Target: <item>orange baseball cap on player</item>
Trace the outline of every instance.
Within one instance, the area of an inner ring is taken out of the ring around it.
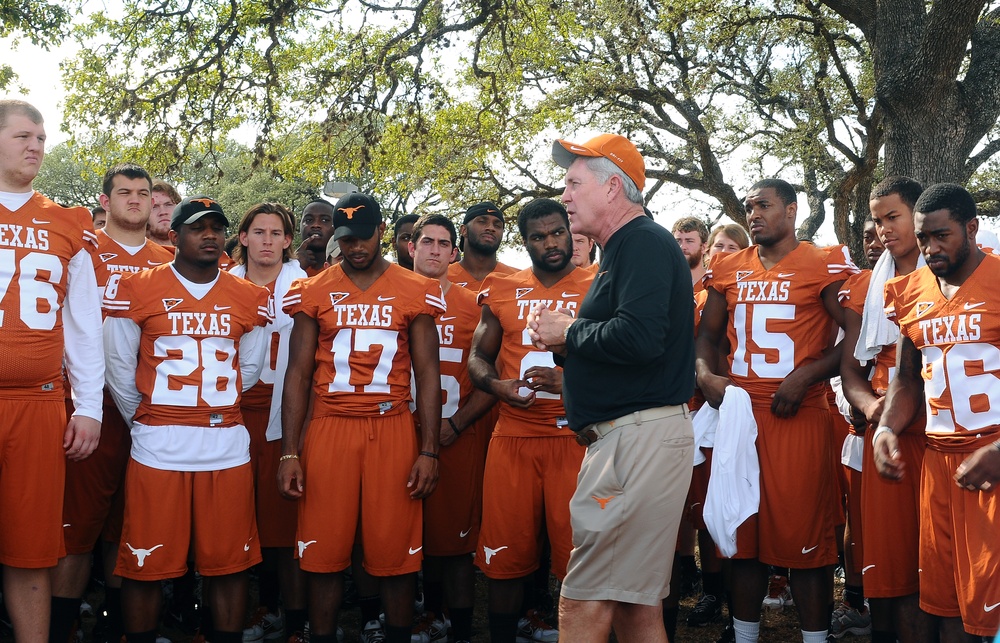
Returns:
[[[225,221],[228,227],[228,221],[219,203],[210,197],[204,196],[193,196],[185,198],[175,206],[171,216],[171,228],[176,230],[182,225],[193,223],[207,214],[213,214]]]
[[[344,237],[355,237],[359,239],[369,239],[374,235],[375,231],[382,222],[382,216],[380,206],[373,196],[359,192],[355,192],[342,196],[334,206],[334,215],[333,219],[334,231],[333,239],[338,240]]]
[[[563,140],[557,140],[553,143],[552,152],[553,159],[560,167],[569,168],[578,157],[604,157],[609,159],[623,171],[627,176],[633,180],[640,191],[644,188],[645,178],[645,166],[643,158],[634,144],[623,136],[612,134],[602,134],[582,144],[573,143]]]

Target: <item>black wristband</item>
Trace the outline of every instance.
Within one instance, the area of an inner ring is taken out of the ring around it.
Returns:
[[[439,459],[439,454],[427,451],[420,451],[419,455],[428,457],[437,460]]]
[[[451,417],[450,416],[447,420],[447,421],[455,434],[458,435],[462,434],[461,433],[461,429],[460,431],[457,426]]]

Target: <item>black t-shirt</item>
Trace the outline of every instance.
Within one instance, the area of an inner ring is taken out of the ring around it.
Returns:
[[[694,387],[694,300],[689,267],[676,241],[663,227],[646,217],[638,217],[614,233],[607,243],[600,268],[567,335],[567,356],[559,360],[564,366],[563,396],[571,428],[578,431],[589,424],[614,419],[638,410],[685,403],[691,397]]]

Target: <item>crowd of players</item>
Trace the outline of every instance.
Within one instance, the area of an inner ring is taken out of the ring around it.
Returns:
[[[472,641],[475,568],[487,576],[490,641],[556,641],[548,572],[561,579],[573,544],[568,507],[585,449],[566,423],[560,369],[526,337],[526,316],[536,304],[574,312],[600,270],[593,240],[571,233],[566,209],[557,200],[535,199],[521,208],[515,222],[532,265],[519,271],[496,260],[509,216],[489,201],[467,208],[459,228],[445,215],[402,216],[391,230],[395,264],[381,254],[386,228],[378,201],[361,193],[308,203],[299,215],[300,246],[293,250],[297,216],[279,203],[260,203],[243,214],[226,253],[229,219],[212,197],[182,195],[135,164],[114,165],[104,177],[99,209],[63,208],[30,189],[43,157],[44,129],[38,110],[19,101],[0,101],[0,339],[4,345],[0,489],[0,562],[4,567],[4,598],[18,640],[65,642],[73,636],[96,548],[105,570],[105,640],[154,643],[161,622],[162,582],[172,578],[176,613],[192,600],[193,568],[202,576],[201,636],[222,643],[286,639],[330,643],[344,638],[337,617],[348,593],[361,608],[361,641]],[[844,247],[821,248],[795,240],[796,194],[783,180],[761,180],[744,198],[750,234],[735,224],[709,231],[698,218],[681,218],[672,230],[690,265],[696,307],[697,384],[692,410],[706,403],[726,417],[752,418],[757,444],[734,456],[756,461],[760,482],[725,490],[735,503],[756,502],[750,518],[732,524],[733,552],[721,558],[710,531],[721,519],[709,499],[726,480],[709,433],[699,435],[703,463],[694,467],[671,596],[664,601],[664,624],[674,641],[679,593],[699,542],[702,593],[687,622],[700,627],[721,619],[723,602],[731,617],[722,640],[757,641],[761,607],[798,606],[804,642],[871,633],[873,641],[985,641],[1000,626],[1000,533],[993,489],[1000,467],[997,443],[1000,324],[990,323],[1000,259],[975,247],[975,205],[963,188],[894,177],[874,188],[865,242],[872,271],[858,271]],[[833,609],[833,569],[841,559],[847,577],[843,604]],[[248,569],[259,575],[259,607],[250,608]],[[750,393],[743,404],[729,387]]]

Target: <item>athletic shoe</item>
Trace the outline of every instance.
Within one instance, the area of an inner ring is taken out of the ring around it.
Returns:
[[[518,623],[518,629],[516,639],[516,643],[554,643],[558,641],[559,637],[559,631],[547,623],[539,616],[535,610],[529,610],[526,616],[521,618]]]
[[[155,639],[155,643],[172,643],[171,639],[170,639],[159,634],[158,634]]]
[[[776,612],[781,612],[784,607],[789,607],[794,606],[794,601],[792,597],[787,577],[783,576],[772,575],[769,580],[769,586],[768,595],[763,599],[762,606],[765,609]]]
[[[414,627],[414,634],[425,634],[429,643],[434,643],[447,640],[448,632],[448,625],[445,620],[439,618],[432,612],[425,612]],[[416,643],[414,640],[410,643]]]
[[[257,624],[252,624],[243,630],[243,635],[242,639],[243,643],[263,643],[264,637],[264,632],[262,627]]]
[[[247,626],[247,630],[244,631],[245,642],[247,631],[255,626],[259,626],[262,631],[264,639],[270,641],[278,640],[284,638],[284,627],[283,620],[280,614],[271,613],[266,606],[262,606],[252,613]]]
[[[829,635],[835,638],[839,639],[848,634],[859,636],[866,636],[871,634],[872,626],[870,612],[866,606],[860,611],[842,602],[839,607],[832,613]]]
[[[721,618],[722,612],[721,602],[716,596],[709,594],[704,594],[699,600],[687,617],[687,625],[693,627],[704,627]]]
[[[381,623],[375,619],[367,623],[363,628],[360,635],[360,643],[385,643],[386,637]]]
[[[90,603],[85,600],[82,600],[80,606],[80,616],[83,617],[87,616],[91,617],[95,616],[94,610]]]

